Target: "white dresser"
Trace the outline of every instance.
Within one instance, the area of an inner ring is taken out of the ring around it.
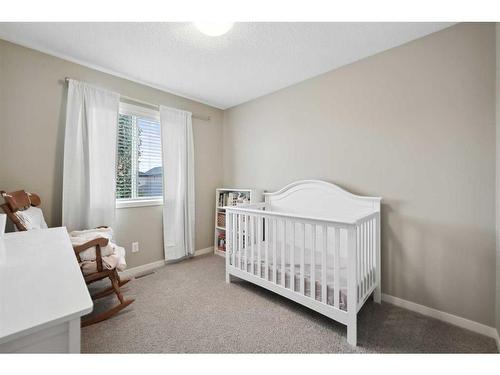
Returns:
[[[0,236],[0,352],[49,353],[80,353],[80,317],[92,311],[93,304],[76,259],[66,229],[61,227],[34,231],[10,233]]]

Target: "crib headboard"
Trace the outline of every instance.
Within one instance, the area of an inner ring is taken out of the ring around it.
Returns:
[[[302,180],[291,183],[275,193],[264,193],[266,206],[266,209],[278,212],[294,214],[336,220],[353,220],[362,216],[373,212],[380,211],[380,206],[381,198],[377,197],[368,197],[355,195],[345,190],[334,184],[328,182],[317,180]]]

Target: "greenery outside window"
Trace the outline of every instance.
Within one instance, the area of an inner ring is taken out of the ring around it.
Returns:
[[[159,111],[126,103],[120,103],[120,108],[118,120],[116,186],[117,208],[162,204],[163,188],[163,174],[161,144],[161,133]]]

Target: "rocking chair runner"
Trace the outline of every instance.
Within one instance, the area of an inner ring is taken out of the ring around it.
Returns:
[[[90,296],[95,300],[115,293],[120,303],[112,308],[82,321],[82,327],[87,326],[105,320],[134,302],[135,299],[125,300],[119,288],[126,284],[129,280],[120,280],[118,273],[116,269],[106,269],[103,265],[101,247],[108,246],[108,238],[97,238],[75,247],[73,247],[78,262],[81,262],[80,253],[90,248],[95,247],[96,251],[96,272],[83,276],[87,285],[100,280],[107,278],[111,281],[111,286]],[[19,231],[27,231],[28,229],[25,225],[15,213],[18,211],[23,211],[32,206],[36,207],[41,204],[41,199],[37,194],[24,192],[24,190],[9,193],[0,190],[0,193],[6,202],[0,205],[0,206]]]

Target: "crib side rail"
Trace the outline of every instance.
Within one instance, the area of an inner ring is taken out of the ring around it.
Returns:
[[[226,237],[227,241],[226,252],[226,269],[234,268],[303,296],[345,312],[348,307],[347,284],[341,285],[341,273],[343,273],[342,280],[350,279],[345,261],[341,260],[341,244],[356,264],[356,243],[350,244],[346,242],[348,232],[356,232],[356,224],[317,219],[313,218],[239,207],[226,207]],[[350,306],[356,311],[356,296]]]
[[[368,297],[376,290],[375,300],[380,300],[380,212],[375,212],[357,220],[355,233],[356,239],[356,271],[355,269],[356,279],[357,310],[359,310]]]
[[[224,207],[227,213],[253,215],[259,215],[266,218],[274,218],[282,220],[287,220],[300,221],[309,224],[321,225],[325,224],[333,226],[338,226],[343,228],[354,227],[359,220],[343,220],[339,219],[337,220],[325,218],[320,218],[304,215],[300,215],[271,211],[265,211],[265,203],[260,203],[258,204],[253,204],[237,206],[230,206]]]
[[[235,206],[224,206],[223,208],[227,210],[228,209],[233,210],[237,209],[238,210],[260,210],[265,208],[266,204],[265,202],[259,202],[257,203],[250,203],[242,204]]]

